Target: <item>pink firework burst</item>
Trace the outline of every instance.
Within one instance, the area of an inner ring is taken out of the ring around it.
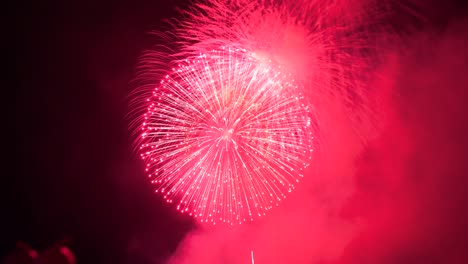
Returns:
[[[150,104],[144,117],[140,153],[146,164],[146,170],[153,183],[157,184],[157,192],[161,192],[168,203],[175,203],[179,211],[186,212],[204,222],[215,224],[221,222],[230,224],[241,223],[262,215],[285,198],[285,194],[292,191],[308,165],[312,149],[312,128],[309,107],[305,104],[303,96],[290,74],[280,71],[282,67],[261,63],[241,49],[226,47],[184,61],[164,78],[148,100]]]
[[[327,132],[331,129],[329,112],[339,111],[363,139],[375,131],[378,105],[371,95],[374,91],[369,84],[380,61],[379,51],[394,37],[386,31],[384,39],[380,37],[385,1],[369,0],[228,0],[195,0],[188,9],[182,12],[183,19],[173,21],[170,33],[155,33],[166,42],[175,43],[170,47],[161,45],[143,53],[137,75],[138,87],[131,96],[131,130],[136,131],[138,151],[145,163],[148,175],[167,201],[174,204],[178,210],[196,217],[200,222],[238,224],[263,215],[282,200],[292,190],[309,165],[312,149],[322,145],[326,150]],[[171,65],[178,65],[168,74]]]

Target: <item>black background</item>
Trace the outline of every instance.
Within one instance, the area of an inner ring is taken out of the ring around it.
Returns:
[[[158,263],[172,252],[192,224],[190,219],[179,216],[156,196],[142,173],[140,161],[132,154],[131,141],[125,117],[127,95],[131,89],[130,83],[139,53],[154,44],[148,31],[161,28],[162,20],[176,14],[175,1],[47,1],[18,3],[12,23],[14,27],[15,51],[14,71],[16,79],[8,89],[14,92],[14,98],[3,98],[9,104],[8,115],[13,115],[10,132],[13,136],[4,138],[8,145],[5,155],[12,159],[3,174],[6,206],[2,213],[5,223],[1,225],[1,256],[13,248],[16,241],[22,240],[41,250],[62,239],[71,239],[70,245],[78,257],[79,263],[145,263],[144,259]]]

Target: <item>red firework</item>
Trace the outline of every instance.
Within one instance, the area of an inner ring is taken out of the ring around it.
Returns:
[[[303,175],[303,169],[307,167],[312,149],[312,132],[308,106],[304,103],[302,94],[289,74],[281,72],[280,68],[260,63],[242,50],[226,47],[182,62],[171,74],[167,75],[149,99],[150,105],[144,118],[141,148],[141,156],[145,161],[149,177],[158,185],[157,192],[163,193],[167,202],[177,204],[177,209],[194,216],[202,222],[216,223],[223,222],[231,224],[251,220],[262,215],[285,198],[285,194],[292,191],[295,185]]]

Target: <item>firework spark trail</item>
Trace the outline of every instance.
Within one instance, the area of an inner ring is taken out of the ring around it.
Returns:
[[[356,127],[372,124],[372,111],[369,96],[369,76],[378,60],[376,44],[370,36],[369,21],[377,22],[378,12],[367,12],[369,6],[376,6],[374,1],[344,1],[332,0],[291,2],[287,1],[208,0],[194,3],[190,9],[183,11],[184,19],[173,22],[174,32],[158,35],[174,41],[174,50],[158,47],[145,53],[141,60],[137,78],[138,84],[132,103],[133,128],[137,127],[139,153],[145,162],[148,175],[169,203],[176,203],[178,210],[194,216],[202,222],[217,223],[241,223],[262,215],[282,200],[303,175],[310,162],[311,152],[326,135],[326,128],[320,122],[330,104],[341,104]],[[376,15],[371,19],[362,19],[365,13],[367,18]]]

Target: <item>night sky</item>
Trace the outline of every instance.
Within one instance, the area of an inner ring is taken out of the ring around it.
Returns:
[[[40,250],[52,245],[57,241],[68,239],[70,247],[77,255],[78,263],[161,263],[174,253],[179,243],[195,225],[189,217],[180,215],[157,196],[143,174],[142,163],[132,152],[131,138],[127,128],[127,98],[136,63],[141,51],[150,48],[154,42],[148,31],[164,29],[163,19],[177,16],[176,6],[183,7],[186,1],[164,0],[118,1],[71,1],[25,1],[16,3],[12,20],[5,24],[15,32],[11,38],[15,57],[12,65],[14,80],[4,87],[3,100],[9,108],[5,114],[8,124],[4,138],[7,144],[3,151],[6,167],[2,174],[3,190],[0,237],[0,256],[7,254],[19,239]],[[410,229],[413,225],[404,223],[438,216],[442,219],[430,227],[447,227],[447,231],[434,234],[437,241],[446,241],[447,249],[431,245],[411,252],[411,246],[425,244],[418,239],[398,246],[405,249],[387,259],[387,263],[465,263],[467,255],[459,255],[451,262],[444,258],[444,252],[461,251],[467,244],[464,220],[468,220],[464,187],[468,186],[466,161],[467,133],[465,102],[467,77],[453,80],[455,85],[443,85],[446,76],[464,76],[468,69],[467,64],[455,64],[449,71],[442,60],[437,68],[438,73],[448,71],[447,75],[435,79],[434,89],[446,88],[449,95],[440,105],[455,105],[452,110],[437,110],[424,99],[435,90],[413,89],[402,95],[402,105],[409,101],[431,110],[422,115],[405,106],[401,107],[406,122],[421,124],[411,129],[412,133],[424,133],[426,127],[436,128],[431,136],[416,143],[422,145],[450,135],[450,140],[440,142],[438,151],[445,151],[444,157],[457,157],[444,160],[445,164],[455,164],[449,172],[442,172],[426,179],[443,188],[439,198],[415,204],[415,208],[427,208],[400,224]],[[463,5],[454,1],[444,1],[443,5],[430,7],[431,32],[447,32],[448,25],[457,24],[458,32],[464,32],[466,9]],[[372,263],[377,257],[364,262],[359,255],[364,244],[374,250],[377,232],[371,230],[389,227],[384,224],[373,226],[348,245],[340,263]],[[389,199],[378,200],[371,192],[361,191],[345,206],[347,217],[351,218],[358,214],[378,222],[387,220],[366,213],[378,201],[389,205]],[[389,145],[392,141],[378,144],[368,150],[370,156],[365,173],[379,171],[385,162],[391,162],[385,157],[371,154]],[[358,189],[379,188],[379,184],[398,182],[411,189],[411,184],[388,177],[378,183],[365,176],[358,183]],[[415,155],[409,170],[424,172],[420,165],[429,162],[438,163],[431,159],[417,160],[432,149],[423,145]],[[433,187],[417,191],[413,195],[433,195]],[[402,68],[415,69],[417,60],[409,60]],[[401,77],[402,87],[414,81],[410,78]],[[468,47],[465,37],[456,47]],[[438,247],[437,256],[426,253]],[[449,53],[438,57],[459,57]],[[450,45],[442,41],[446,50],[451,50]],[[398,196],[403,202],[412,197]],[[386,212],[394,212],[393,203]],[[394,240],[383,235],[382,240]],[[453,180],[445,180],[453,174]],[[425,120],[435,121],[428,125]]]
[[[13,137],[6,138],[9,148],[5,152],[5,156],[13,156],[8,172],[3,173],[5,179],[7,209],[2,212],[5,222],[1,230],[2,255],[15,246],[16,240],[22,240],[39,249],[48,247],[58,240],[71,238],[71,246],[78,256],[80,263],[125,263],[148,243],[154,251],[152,258],[165,257],[173,251],[184,234],[192,225],[191,219],[180,217],[156,196],[142,173],[140,161],[132,154],[129,134],[125,117],[127,95],[131,88],[130,83],[140,51],[154,44],[147,31],[160,28],[161,19],[175,15],[173,1],[53,1],[34,2],[18,3],[15,19],[10,26],[16,27],[16,60],[14,66],[17,79],[9,89],[14,90],[14,98],[3,97],[10,107],[8,115],[14,115],[12,122],[13,128],[9,130]],[[133,259],[130,263],[141,263]]]

